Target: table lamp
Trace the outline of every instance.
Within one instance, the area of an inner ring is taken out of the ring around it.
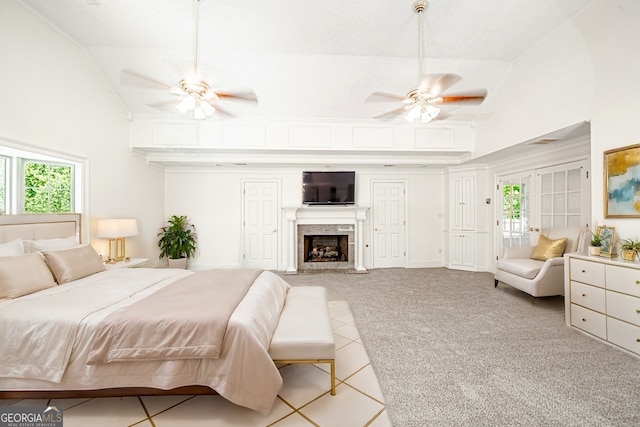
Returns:
[[[109,257],[107,262],[113,263],[124,260],[126,259],[125,252],[125,237],[129,237],[138,235],[137,219],[105,219],[98,221],[97,234],[97,238],[109,238]]]

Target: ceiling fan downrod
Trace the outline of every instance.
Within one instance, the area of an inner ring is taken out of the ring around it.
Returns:
[[[414,10],[418,15],[419,46],[418,47],[419,51],[418,58],[419,62],[418,73],[418,86],[421,82],[423,73],[422,71],[423,61],[423,33],[422,12],[427,9],[427,2],[423,0],[417,0],[413,6]]]

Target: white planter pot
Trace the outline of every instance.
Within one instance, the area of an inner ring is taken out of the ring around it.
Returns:
[[[179,268],[186,269],[187,263],[187,258],[182,258],[178,259],[168,259],[168,264],[169,268]]]
[[[601,249],[601,247],[599,246],[590,246],[589,248],[591,256],[592,255],[600,255]]]

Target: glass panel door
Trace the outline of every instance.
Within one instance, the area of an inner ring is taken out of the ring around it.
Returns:
[[[552,167],[537,170],[538,185],[540,205],[538,215],[539,221],[533,222],[533,227],[546,229],[554,227],[576,227],[588,225],[588,215],[590,211],[590,191],[588,191],[587,170],[586,160]]]
[[[501,257],[507,247],[515,247],[530,245],[530,227],[531,205],[530,201],[532,173],[526,173],[522,174],[504,176],[499,178],[499,196],[502,200],[501,207],[502,212],[499,217],[498,224],[498,230],[500,238],[496,239],[498,243],[498,253]]]

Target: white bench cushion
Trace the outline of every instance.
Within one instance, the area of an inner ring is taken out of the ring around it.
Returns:
[[[544,264],[544,261],[534,260],[535,259],[512,258],[504,258],[496,262],[497,269],[514,274],[515,275],[529,279],[535,278],[540,271]]]
[[[299,286],[289,288],[281,315],[269,348],[269,354],[273,360],[335,359],[335,346],[333,332],[328,310],[326,291],[325,287],[315,286]]]

